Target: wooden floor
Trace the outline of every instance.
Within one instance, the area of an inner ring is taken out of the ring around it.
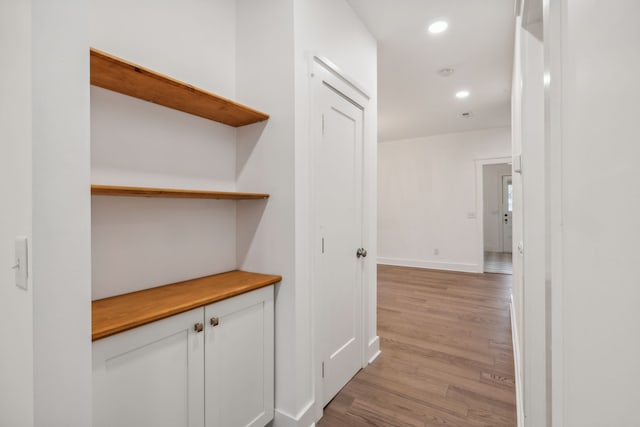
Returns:
[[[512,276],[500,274],[472,274],[387,266],[378,266],[378,325],[382,353],[375,362],[355,376],[325,409],[324,416],[317,425],[321,427],[360,426],[516,426],[514,373],[509,306]]]
[[[484,272],[491,273],[512,274],[513,272],[512,255],[513,254],[504,252],[484,252]]]

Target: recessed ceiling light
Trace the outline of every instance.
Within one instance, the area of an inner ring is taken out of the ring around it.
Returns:
[[[429,25],[428,30],[430,33],[435,34],[441,33],[447,30],[449,24],[445,21],[436,21]]]
[[[455,97],[459,99],[463,99],[469,97],[470,93],[468,90],[460,90],[462,91],[458,91],[455,95]]]
[[[452,68],[444,68],[439,70],[438,69],[438,74],[443,77],[447,77],[451,76],[454,72],[455,70]]]

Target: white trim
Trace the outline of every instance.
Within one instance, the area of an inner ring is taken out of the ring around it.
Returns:
[[[513,294],[510,295],[510,312],[511,318],[512,340],[514,360],[515,372],[516,403],[517,415],[517,427],[524,427],[524,405],[523,386],[521,373],[522,371],[518,331],[517,316],[513,299]]]
[[[563,177],[563,153],[564,149],[563,122],[566,106],[563,102],[564,82],[563,64],[566,57],[568,36],[566,23],[568,2],[564,0],[557,1],[543,0],[544,44],[544,72],[551,77],[549,85],[545,85],[545,172],[546,186],[545,190],[547,207],[546,218],[547,256],[545,320],[547,324],[546,338],[547,368],[547,425],[560,426],[565,425],[565,397],[564,366],[566,362],[564,352],[564,300],[563,279],[564,275],[563,264],[564,257],[563,232],[563,196],[565,189]]]
[[[512,163],[512,157],[498,157],[500,158],[477,159],[475,160],[476,172],[476,196],[477,240],[476,256],[477,262],[477,268],[474,272],[484,272],[484,215],[483,192],[483,166],[487,165],[508,163]],[[458,270],[462,272],[466,270]]]
[[[296,416],[294,416],[282,410],[276,409],[275,408],[274,415],[273,427],[307,427],[315,425],[314,414],[315,401],[311,400]]]
[[[378,257],[378,264],[397,266],[431,269],[453,271],[477,273],[482,271],[482,266],[478,264],[462,263],[451,263],[435,261],[422,260],[412,259],[394,258]]]
[[[313,60],[322,65],[325,69],[329,71],[335,76],[356,90],[368,100],[370,100],[369,94],[353,79],[344,73],[341,68],[340,68],[331,61],[325,57],[317,55],[313,55]]]
[[[369,364],[373,363],[381,353],[379,340],[379,336],[375,336],[369,343],[368,346],[367,359]]]

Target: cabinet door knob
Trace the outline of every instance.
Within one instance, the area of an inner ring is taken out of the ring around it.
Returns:
[[[204,325],[201,323],[196,323],[194,326],[195,333],[196,332],[202,332],[204,328]]]
[[[214,327],[219,325],[219,318],[217,317],[212,317],[210,320],[210,325]]]

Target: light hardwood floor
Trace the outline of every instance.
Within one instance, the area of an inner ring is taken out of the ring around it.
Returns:
[[[512,254],[504,252],[485,252],[484,257],[485,260],[484,271],[488,273],[513,274]]]
[[[382,354],[373,364],[361,371],[347,384],[327,407],[317,427],[364,426],[516,426],[514,374],[509,307],[511,275],[461,273],[388,266],[378,266],[378,325]]]

